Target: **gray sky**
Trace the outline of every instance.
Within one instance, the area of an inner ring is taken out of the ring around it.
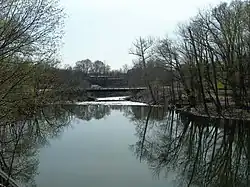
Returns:
[[[64,45],[61,51],[61,56],[63,63],[73,65],[76,61],[88,58],[92,60],[101,60],[112,66],[112,69],[119,69],[124,64],[132,64],[132,56],[127,53],[133,41],[140,36],[151,36],[161,37],[167,34],[171,36],[176,29],[178,23],[188,21],[189,18],[196,15],[199,9],[203,9],[211,5],[218,4],[220,0],[61,0],[61,3],[65,10],[68,17],[65,24],[65,35],[63,39]]]

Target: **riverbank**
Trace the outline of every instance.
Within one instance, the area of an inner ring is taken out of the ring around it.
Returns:
[[[203,105],[199,105],[194,108],[195,107],[185,106],[180,108],[176,108],[175,106],[176,111],[180,113],[184,113],[198,117],[208,118],[219,119],[238,120],[250,121],[250,110],[243,109],[239,109],[233,106],[227,109],[222,109],[220,113],[217,112],[215,106],[212,106],[214,105],[208,103],[207,105],[208,107],[208,112],[209,113],[205,112]]]
[[[166,96],[160,95],[162,96],[156,97],[158,99],[156,105],[166,106],[171,110],[175,110],[180,113],[184,113],[198,117],[208,118],[219,119],[243,120],[245,120],[250,121],[250,110],[244,109],[240,109],[233,105],[226,109],[222,109],[220,113],[217,112],[216,108],[213,104],[208,102],[207,105],[208,109],[208,113],[205,112],[203,104],[199,104],[195,107],[190,106],[188,101],[187,100],[180,102],[176,102],[176,104],[171,104],[170,99],[171,98]],[[142,91],[137,94],[137,95],[130,98],[131,101],[138,102],[147,103],[148,105],[152,105],[155,103],[154,102],[149,91]]]

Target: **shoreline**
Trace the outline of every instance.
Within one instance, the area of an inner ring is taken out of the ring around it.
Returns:
[[[183,102],[187,104],[183,104],[179,103],[178,102],[174,105],[170,103],[169,104],[169,100],[160,100],[155,104],[162,107],[167,106],[169,110],[174,110],[179,113],[183,113],[194,116],[194,117],[207,118],[217,120],[221,119],[228,120],[235,120],[250,121],[250,110],[248,111],[245,109],[238,109],[232,106],[230,109],[226,110],[222,110],[221,114],[216,113],[216,108],[212,104],[206,103],[211,106],[209,106],[209,114],[206,114],[201,104],[197,105],[196,108],[191,107],[187,102]],[[140,93],[139,94],[135,96],[130,98],[131,101],[138,102],[146,103],[150,106],[151,106],[153,102],[149,93]]]
[[[249,113],[245,110],[239,109],[235,109],[229,113],[228,111],[222,111],[225,113],[219,114],[218,114],[210,112],[209,114],[205,114],[205,112],[204,111],[200,111],[194,108],[189,107],[191,106],[188,106],[180,108],[175,108],[175,111],[179,113],[182,113],[190,115],[194,117],[203,118],[205,118],[217,120],[223,119],[226,120],[249,121],[250,121],[250,111]]]

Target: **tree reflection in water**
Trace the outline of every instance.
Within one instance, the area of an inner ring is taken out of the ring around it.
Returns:
[[[249,178],[250,164],[250,123],[245,121],[221,120],[214,120],[194,117],[182,114],[182,115],[169,112],[166,120],[156,123],[150,119],[135,121],[138,140],[135,144],[129,147],[134,152],[138,159],[142,160],[147,162],[149,167],[155,175],[160,175],[162,172],[166,174],[171,173],[177,173],[176,183],[180,186],[213,186],[217,187],[250,186]],[[150,116],[151,111],[147,112]]]
[[[65,128],[69,127],[73,118],[81,119],[85,121],[102,119],[110,115],[112,110],[122,111],[124,116],[134,123],[138,140],[135,144],[130,146],[130,148],[141,162],[146,161],[154,176],[160,176],[160,174],[176,174],[176,178],[175,182],[180,186],[213,186],[218,187],[229,186],[250,186],[249,178],[250,164],[250,123],[245,121],[215,120],[200,118],[183,114],[177,114],[173,112],[167,112],[162,108],[138,107],[93,105],[86,106],[64,105],[53,105],[39,110],[34,116],[24,117],[14,117],[7,119],[1,123],[0,130],[0,161],[1,169],[10,176],[25,185],[31,185],[35,186],[34,178],[37,174],[38,164],[38,151],[41,147],[49,144],[49,139],[59,137]],[[7,187],[9,181],[2,181]]]
[[[105,116],[109,116],[111,113],[111,109],[113,109],[109,106],[101,105],[65,105],[64,108],[68,111],[70,111],[73,116],[77,118],[82,120],[89,121],[93,119],[99,120],[105,117]]]
[[[63,130],[64,127],[68,126],[72,118],[72,114],[65,110],[60,106],[54,106],[52,107],[46,107],[38,111],[36,115],[27,117],[13,116],[7,121],[1,123],[0,130],[0,162],[1,170],[20,183],[24,185],[35,186],[34,177],[37,173],[38,163],[39,165],[38,156],[38,148],[47,144],[48,144],[48,139],[58,137]],[[9,186],[9,180],[3,180],[1,176],[1,183],[5,186]]]
[[[9,176],[14,179],[20,184],[27,186],[35,186],[35,182],[34,179],[37,174],[37,171],[39,163],[38,156],[39,148],[48,145],[50,139],[59,137],[64,130],[66,128],[70,126],[72,119],[81,119],[87,121],[94,119],[98,120],[110,115],[112,110],[124,111],[124,115],[130,116],[133,121],[134,117],[139,119],[144,117],[143,115],[147,114],[148,109],[137,108],[137,110],[127,106],[115,106],[93,105],[86,106],[72,105],[53,105],[38,109],[35,115],[29,116],[12,116],[3,120],[0,125],[0,162],[1,170],[5,172]],[[6,181],[0,175],[0,184],[7,186],[11,186],[8,180]],[[140,112],[145,110],[146,112]]]

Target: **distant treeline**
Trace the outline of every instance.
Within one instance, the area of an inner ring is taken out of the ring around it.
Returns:
[[[66,66],[66,68],[60,69],[54,69],[54,74],[56,74],[59,82],[67,87],[76,88],[84,88],[88,87],[93,83],[89,81],[90,77],[103,77],[103,80],[105,77],[114,78],[119,78],[123,80],[120,86],[128,86],[134,87],[139,86],[146,86],[144,79],[144,74],[145,70],[140,65],[136,64],[130,69],[128,65],[124,65],[124,66],[118,70],[111,70],[110,65],[106,64],[103,62],[98,60],[93,62],[88,59],[76,62],[74,66]],[[162,68],[164,64],[158,61],[151,60],[148,64],[146,71],[148,72],[148,79],[155,82],[160,82],[166,84],[171,80],[172,74],[168,69]],[[110,81],[108,86],[103,84],[100,78],[99,85],[106,87],[119,86],[115,81]],[[118,80],[117,81],[119,84]]]

